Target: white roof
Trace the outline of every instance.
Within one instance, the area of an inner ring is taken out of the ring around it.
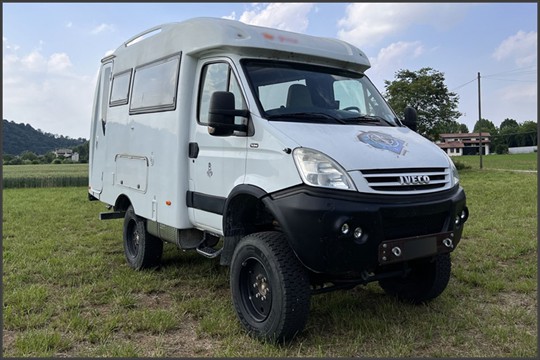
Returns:
[[[369,59],[361,50],[345,42],[340,40],[307,35],[263,27],[248,25],[241,22],[225,19],[203,17],[189,20],[178,23],[170,23],[157,26],[147,30],[133,37],[117,48],[111,56],[106,58],[115,57],[118,62],[124,63],[124,59],[132,58],[129,62],[139,65],[156,59],[156,55],[162,54],[165,56],[179,52],[196,57],[209,53],[224,53],[228,52],[251,56],[260,56],[326,64],[363,72],[370,67]],[[128,68],[135,65],[123,64]]]

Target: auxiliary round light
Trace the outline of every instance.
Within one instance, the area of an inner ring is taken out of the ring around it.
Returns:
[[[458,225],[460,224],[460,220],[461,220],[460,216],[456,216],[455,220],[455,224]]]
[[[357,239],[361,238],[363,234],[363,231],[361,227],[357,227],[356,229],[355,227],[354,233],[354,237]]]
[[[344,223],[341,228],[341,230],[342,234],[346,235],[349,231],[349,225],[346,223]]]

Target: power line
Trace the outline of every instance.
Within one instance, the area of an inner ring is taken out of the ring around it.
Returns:
[[[458,86],[455,88],[449,91],[454,91],[459,89],[477,80],[477,78],[473,78],[473,79],[463,84]]]
[[[491,77],[486,79],[491,80],[507,81],[520,82],[537,82],[537,80],[529,80],[511,79],[507,79],[495,78]]]
[[[505,71],[491,74],[485,75],[483,77],[497,76],[505,74],[509,74],[513,75],[519,72],[526,71],[530,71],[534,72],[538,71],[536,69],[532,70],[526,70],[524,69],[534,68],[538,65],[532,65],[530,66],[529,66],[517,68],[510,70]]]

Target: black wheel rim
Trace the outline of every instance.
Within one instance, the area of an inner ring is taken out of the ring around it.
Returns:
[[[251,318],[258,322],[264,321],[270,313],[272,305],[272,290],[270,286],[270,279],[266,270],[261,262],[257,259],[253,258],[249,258],[242,263],[242,267],[240,273],[240,293],[244,307]]]
[[[134,259],[137,255],[140,239],[140,234],[137,228],[137,223],[133,220],[131,220],[128,225],[127,232],[127,246],[128,254]]]

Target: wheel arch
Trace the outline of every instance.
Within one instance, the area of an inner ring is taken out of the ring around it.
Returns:
[[[119,195],[115,202],[114,209],[117,211],[127,211],[127,210],[132,203],[128,196],[124,194],[120,194],[122,195]]]
[[[240,239],[245,236],[252,233],[263,231],[275,230],[275,217],[271,209],[265,206],[263,200],[268,194],[262,189],[253,185],[247,185],[243,184],[237,186],[232,190],[225,203],[223,214],[223,222],[224,244],[220,262],[223,265],[230,265],[234,250]]]

